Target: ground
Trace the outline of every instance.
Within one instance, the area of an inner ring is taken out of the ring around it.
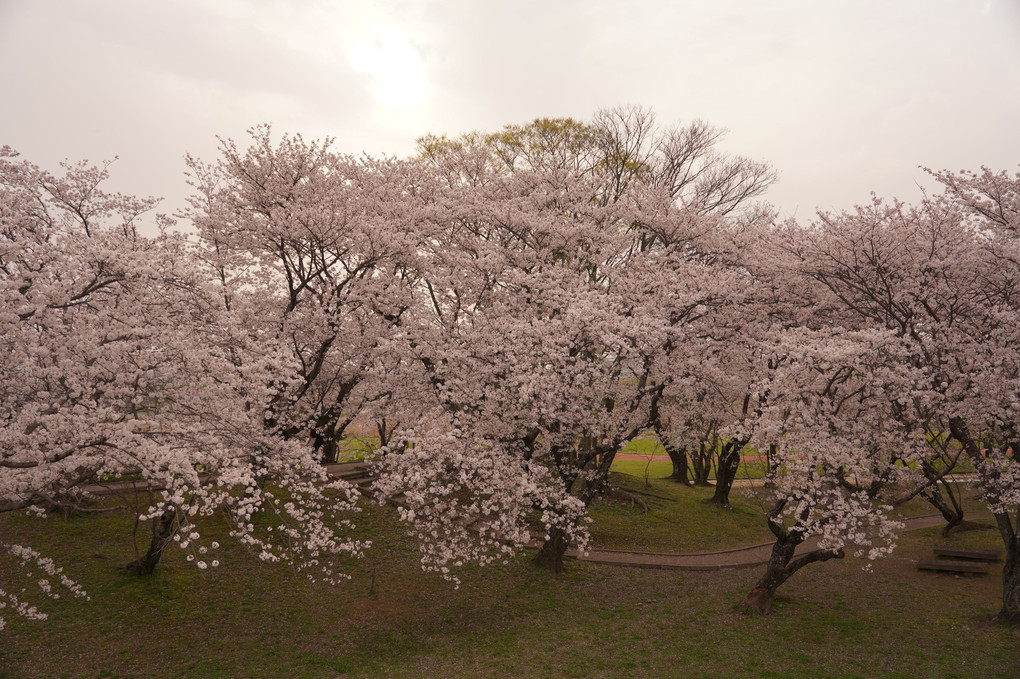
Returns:
[[[350,564],[351,581],[336,588],[309,581],[285,568],[261,563],[225,538],[220,569],[199,572],[174,549],[153,577],[133,579],[116,568],[131,558],[129,518],[118,515],[41,520],[22,516],[0,516],[0,533],[6,540],[15,535],[54,556],[89,589],[93,601],[43,601],[51,617],[46,623],[12,619],[0,645],[0,677],[420,677],[629,677],[1020,677],[1020,640],[1011,629],[989,623],[998,606],[999,576],[960,577],[916,571],[914,560],[929,557],[939,528],[908,532],[892,557],[875,562],[870,573],[865,562],[850,558],[807,567],[784,586],[770,616],[748,616],[735,608],[760,574],[756,568],[702,572],[633,569],[575,562],[558,579],[534,568],[527,553],[507,565],[465,571],[460,589],[417,569],[416,546],[403,536],[391,509],[368,506],[358,524],[379,541],[362,562]],[[962,544],[995,547],[995,531],[979,531],[951,539]]]

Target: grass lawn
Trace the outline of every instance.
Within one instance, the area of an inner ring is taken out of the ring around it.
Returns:
[[[642,498],[648,506],[647,514],[638,505],[612,500],[598,500],[591,506],[593,548],[668,552],[693,552],[718,550],[771,541],[772,535],[766,526],[764,510],[752,496],[736,489],[730,492],[731,510],[705,504],[704,500],[712,496],[713,488],[687,487],[665,478],[649,477],[647,484],[644,477],[615,471],[611,476],[611,482],[626,491]],[[621,469],[628,469],[634,464],[642,466],[646,463],[623,461],[618,463]]]
[[[181,551],[171,547],[154,576],[134,579],[116,568],[131,558],[129,517],[117,514],[42,520],[14,514],[0,515],[0,539],[28,543],[56,559],[89,590],[92,600],[41,601],[51,619],[42,623],[12,617],[0,637],[0,677],[634,677],[1020,677],[1020,637],[986,620],[998,609],[999,576],[958,577],[916,571],[910,559],[930,556],[938,528],[906,534],[894,556],[877,562],[869,574],[853,559],[808,566],[783,587],[770,616],[747,616],[734,610],[760,573],[756,569],[692,572],[628,569],[573,562],[559,579],[533,568],[528,554],[505,566],[466,569],[460,589],[418,570],[416,546],[404,537],[391,509],[370,506],[358,520],[360,531],[378,541],[364,561],[351,564],[352,581],[337,588],[311,582],[284,567],[260,562],[220,534],[222,567],[201,572],[185,562]],[[674,489],[686,513],[664,507],[655,510],[673,514],[684,545],[725,546],[727,534],[737,547],[752,529],[752,507],[701,515],[697,502],[681,502],[689,489]],[[651,519],[630,516],[628,507],[595,507],[597,539],[613,541],[611,523],[626,513],[632,532]],[[974,531],[956,539],[974,546],[997,547],[995,531]],[[10,563],[0,561],[0,580],[10,578]],[[652,491],[670,496],[670,488],[655,484]],[[648,533],[665,535],[664,520]]]
[[[611,470],[643,479],[647,476],[652,479],[663,479],[672,474],[672,464],[667,456],[661,459],[657,456],[650,460],[627,460],[615,459]],[[756,479],[765,477],[765,465],[764,461],[742,459],[737,472],[737,479],[744,479],[751,478]],[[716,479],[714,470],[708,476],[712,480]]]
[[[667,454],[665,450],[654,436],[641,436],[628,442],[621,452],[628,454],[657,455],[666,456]]]

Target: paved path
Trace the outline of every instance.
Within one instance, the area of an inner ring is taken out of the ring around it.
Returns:
[[[567,556],[583,561],[611,565],[646,568],[689,570],[718,570],[726,568],[739,568],[760,566],[766,564],[771,554],[773,543],[769,542],[733,550],[685,554],[677,554],[608,550],[590,550],[585,556],[580,556],[576,550],[569,550]],[[942,525],[945,521],[941,515],[928,515],[904,520],[905,526],[904,530],[915,530],[928,527]],[[800,554],[813,549],[818,546],[819,538],[814,536],[798,547],[795,553]]]

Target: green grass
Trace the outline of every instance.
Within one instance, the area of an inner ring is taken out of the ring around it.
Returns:
[[[643,436],[631,440],[623,449],[621,452],[627,454],[658,455],[666,456],[666,452],[659,442],[654,436],[650,437]]]
[[[372,456],[372,454],[379,446],[379,437],[367,435],[363,437],[346,436],[340,440],[337,458],[337,462],[348,462],[361,461]]]
[[[672,464],[669,458],[664,459],[640,460],[614,460],[612,470],[624,474],[637,477],[643,480],[647,474],[650,479],[664,479],[672,475]],[[759,479],[765,477],[765,462],[753,460],[742,460],[737,472],[737,479]],[[713,470],[709,476],[710,480],[715,480],[715,474]]]
[[[772,536],[766,526],[763,510],[755,500],[736,488],[731,493],[731,510],[703,503],[713,494],[714,488],[691,488],[667,479],[651,477],[646,485],[645,477],[618,472],[611,474],[611,483],[642,498],[650,510],[646,513],[639,506],[614,500],[598,500],[591,506],[593,546],[597,548],[667,552],[689,552],[712,551],[771,541]],[[620,468],[627,469],[633,464],[644,465],[644,462],[618,462]]]
[[[0,677],[439,677],[1017,677],[1020,641],[1011,631],[986,622],[998,608],[999,576],[959,578],[918,572],[908,559],[930,554],[938,535],[909,532],[893,557],[877,562],[870,574],[854,559],[808,566],[781,589],[772,616],[745,616],[734,609],[759,575],[756,569],[699,573],[618,568],[573,562],[559,579],[534,569],[527,554],[505,566],[465,569],[460,590],[417,568],[417,547],[405,537],[391,509],[370,506],[358,520],[361,533],[378,541],[365,560],[350,564],[351,581],[337,588],[311,582],[282,566],[261,563],[224,536],[222,525],[209,534],[223,543],[220,569],[199,571],[185,562],[181,550],[171,548],[153,577],[131,578],[116,567],[131,559],[129,516],[114,514],[42,520],[12,513],[0,517],[1,538],[30,544],[53,557],[86,586],[93,600],[44,601],[48,622],[13,619],[0,635]],[[684,489],[677,489],[677,532],[710,533],[709,517]],[[719,529],[740,543],[741,514],[717,511]],[[996,546],[995,530],[964,534],[974,546]],[[629,517],[631,531],[642,531],[648,515]],[[607,520],[612,507],[596,508],[596,529]],[[9,564],[2,562],[0,579],[11,578]]]

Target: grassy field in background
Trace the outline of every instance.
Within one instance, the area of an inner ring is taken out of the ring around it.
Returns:
[[[353,580],[336,588],[308,581],[285,567],[260,562],[219,532],[221,568],[201,572],[185,562],[181,550],[171,548],[154,576],[131,578],[117,567],[131,559],[130,518],[120,514],[45,519],[9,514],[0,516],[0,539],[29,543],[57,560],[87,588],[93,600],[41,601],[51,618],[43,623],[9,618],[9,628],[0,633],[0,677],[627,677],[1015,677],[1020,675],[1020,639],[1010,630],[987,622],[998,607],[1000,576],[958,577],[916,571],[911,560],[930,556],[932,544],[943,541],[936,528],[905,534],[895,555],[875,563],[869,574],[855,558],[808,566],[784,586],[770,616],[747,616],[735,608],[760,574],[757,569],[690,572],[630,569],[571,562],[567,574],[557,578],[534,568],[529,553],[504,566],[465,569],[459,589],[417,567],[417,547],[406,537],[390,508],[367,506],[358,521],[360,533],[377,541],[364,560],[347,565]],[[654,517],[609,501],[594,506],[596,542],[606,545],[671,543],[682,550],[736,546],[760,538],[758,507],[740,498],[731,512],[701,505],[702,491],[654,483],[650,491],[673,499],[653,502]],[[949,541],[997,548],[995,531],[985,529]],[[644,490],[644,480],[621,479],[630,490]],[[0,577],[9,578],[11,564],[3,560]]]
[[[620,451],[625,454],[654,456],[652,460],[614,460],[613,469],[620,472],[643,477],[647,471],[652,478],[660,478],[668,476],[672,473],[671,463],[665,451],[655,437],[643,436],[632,440]],[[361,437],[346,437],[341,442],[338,458],[339,462],[361,461],[371,456],[372,451],[378,446],[378,438],[366,433]],[[765,463],[757,460],[745,459],[741,463],[737,478],[762,478],[765,473]],[[711,480],[715,478],[714,470],[710,475]]]
[[[622,451],[623,453],[634,454],[657,455],[666,456],[666,452],[657,439],[653,436],[641,436],[628,442]]]
[[[644,480],[646,476],[651,479],[660,479],[668,477],[672,472],[672,464],[668,457],[660,459],[656,456],[649,460],[627,460],[615,459],[611,470]],[[736,477],[738,479],[759,479],[765,477],[765,462],[745,459],[741,461]],[[710,481],[715,479],[714,469],[709,475]]]
[[[705,504],[704,500],[712,496],[714,488],[689,488],[668,479],[650,476],[647,483],[643,475],[616,472],[611,475],[611,482],[646,501],[648,512],[636,504],[609,499],[597,499],[591,507],[593,547],[600,548],[663,552],[694,552],[719,550],[770,541],[772,536],[765,523],[765,512],[753,495],[736,488],[731,493],[731,509],[727,510]],[[646,464],[639,461],[622,461],[615,464],[623,469]]]

